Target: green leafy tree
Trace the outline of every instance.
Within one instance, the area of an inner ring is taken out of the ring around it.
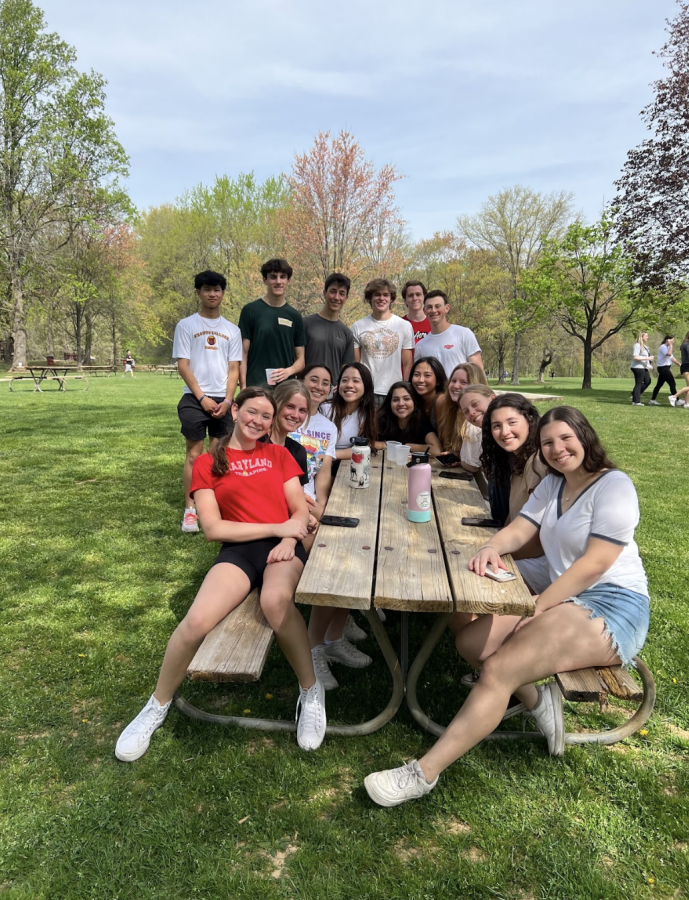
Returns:
[[[15,354],[14,369],[26,365],[27,343],[26,318],[29,298],[25,287],[34,267],[39,264],[40,250],[57,249],[53,238],[56,226],[62,227],[63,243],[68,243],[75,206],[88,215],[88,199],[100,208],[106,194],[125,204],[126,197],[117,180],[127,172],[127,156],[115,136],[112,121],[104,114],[104,79],[96,73],[79,73],[74,65],[76,52],[55,34],[46,32],[42,11],[29,0],[0,0],[0,254],[7,283]],[[52,239],[43,240],[48,231]]]
[[[521,307],[529,310],[537,321],[553,315],[565,331],[583,344],[583,389],[591,389],[593,353],[622,329],[633,327],[643,315],[649,316],[652,306],[652,296],[638,285],[634,276],[634,262],[619,245],[614,244],[611,237],[612,221],[605,213],[598,223],[588,226],[577,220],[569,226],[562,240],[546,240],[536,267],[524,273],[520,279],[518,297],[514,302],[517,316]]]

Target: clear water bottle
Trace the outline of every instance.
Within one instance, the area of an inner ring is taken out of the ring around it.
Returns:
[[[354,437],[349,440],[352,446],[352,453],[350,463],[350,474],[349,483],[350,487],[358,489],[368,488],[370,484],[370,466],[371,450],[365,437]]]
[[[410,461],[407,465],[408,469],[408,502],[407,519],[413,522],[430,522],[432,505],[431,498],[431,480],[432,472],[428,452],[412,452]]]

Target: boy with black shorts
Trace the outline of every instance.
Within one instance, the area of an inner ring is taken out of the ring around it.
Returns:
[[[242,357],[241,335],[238,327],[221,316],[220,309],[226,286],[226,279],[221,274],[208,270],[195,276],[195,288],[201,304],[200,311],[180,321],[175,328],[172,356],[177,360],[179,374],[185,383],[183,396],[178,405],[178,414],[181,424],[181,432],[186,440],[186,455],[184,467],[184,485],[186,502],[182,523],[182,532],[199,532],[196,511],[190,492],[194,460],[204,451],[204,443],[207,431],[211,446],[217,439],[225,435],[231,423],[230,409],[239,377],[239,367]]]

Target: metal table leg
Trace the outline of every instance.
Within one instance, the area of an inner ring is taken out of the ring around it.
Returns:
[[[400,662],[402,673],[402,678],[406,681],[408,672],[409,638],[409,613],[405,611],[401,611],[400,654]]]
[[[399,662],[392,646],[375,610],[370,609],[365,612],[369,623],[393,678],[393,690],[391,698],[383,711],[373,718],[363,723],[352,725],[327,725],[326,733],[344,736],[361,736],[377,731],[391,720],[401,705],[404,695],[404,682]],[[197,708],[182,697],[178,690],[174,697],[174,703],[179,711],[198,721],[222,725],[232,724],[245,728],[267,731],[296,731],[296,722],[285,720],[275,720],[223,715],[206,712]]]
[[[409,670],[406,685],[406,699],[407,705],[413,717],[424,729],[437,736],[441,735],[445,729],[427,716],[421,709],[418,702],[416,690],[417,681],[422,671],[444,632],[453,613],[438,614],[436,621],[432,627],[413,662]]]

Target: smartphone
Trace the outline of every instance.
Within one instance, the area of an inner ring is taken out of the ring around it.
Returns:
[[[502,528],[501,524],[492,518],[476,517],[462,517],[461,522],[462,525],[469,526],[485,527]]]
[[[443,478],[466,481],[471,481],[473,477],[470,473],[463,471],[442,471],[438,473],[439,477]]]
[[[320,522],[323,525],[335,526],[353,528],[358,526],[360,520],[358,518],[337,516],[327,515],[323,515]]]
[[[498,582],[506,582],[516,580],[516,575],[505,570],[500,570],[496,573],[489,564],[486,568],[485,576]]]
[[[455,454],[451,452],[448,452],[443,454],[436,457],[441,464],[445,466],[452,465],[460,462],[460,457]]]

